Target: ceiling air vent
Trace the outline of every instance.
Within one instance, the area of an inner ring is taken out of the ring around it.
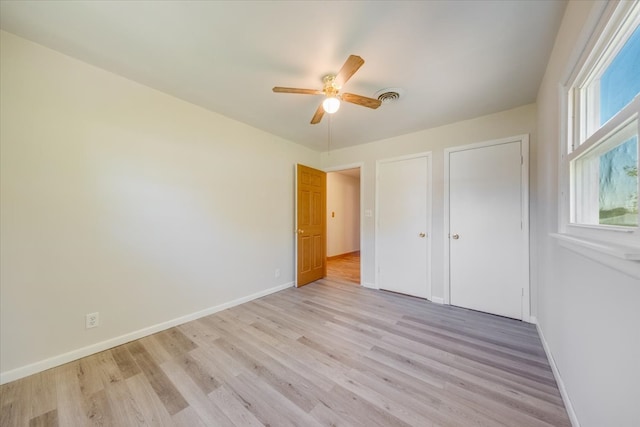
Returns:
[[[375,93],[376,98],[384,104],[396,102],[398,101],[403,93],[402,89],[398,88],[385,88]]]

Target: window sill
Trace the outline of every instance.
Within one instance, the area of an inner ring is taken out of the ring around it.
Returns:
[[[562,233],[550,233],[550,236],[558,240],[560,245],[566,248],[635,278],[640,278],[640,247],[627,245],[618,244],[591,239],[583,237],[578,237]],[[608,256],[602,257],[603,254]]]
[[[551,236],[563,242],[579,246],[601,252],[602,253],[626,260],[636,261],[640,260],[640,248],[631,246],[614,244],[581,237],[577,237],[566,234],[552,233]]]
[[[599,230],[609,232],[628,233],[632,233],[636,231],[638,227],[632,227],[610,226],[595,225],[585,224],[576,224],[572,223],[567,226],[576,229],[586,229]]]

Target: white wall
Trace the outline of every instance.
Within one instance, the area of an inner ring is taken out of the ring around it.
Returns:
[[[331,257],[360,250],[360,178],[330,171],[327,175],[327,256]]]
[[[536,156],[536,207],[533,213],[538,218],[536,253],[538,260],[537,284],[539,291],[537,321],[556,364],[574,410],[574,415],[582,427],[616,426],[627,427],[640,425],[640,306],[640,281],[575,253],[559,245],[548,233],[558,232],[558,167],[561,129],[560,92],[559,87],[582,50],[593,21],[592,13],[600,7],[597,2],[572,1],[568,5],[545,76],[538,94],[538,144]]]
[[[523,134],[531,134],[531,145],[535,145],[536,115],[536,106],[532,104],[510,110],[419,132],[348,148],[332,151],[329,157],[325,152],[322,157],[322,166],[326,167],[363,162],[361,177],[363,181],[363,210],[375,210],[375,177],[377,160],[396,157],[409,154],[431,151],[433,160],[433,171],[432,254],[432,293],[435,298],[443,299],[444,260],[443,255],[445,233],[443,229],[444,149],[449,147],[496,139]],[[374,260],[375,217],[363,217],[361,257],[363,272],[362,283],[366,286],[375,286]]]
[[[73,356],[63,354],[100,343],[212,307],[293,283],[293,215],[294,163],[319,166],[320,154],[6,33],[0,33],[1,98],[0,110],[1,190],[0,210],[1,316],[0,368],[3,382]],[[101,327],[85,330],[84,315],[98,310]],[[274,279],[275,268],[282,270],[281,278]]]

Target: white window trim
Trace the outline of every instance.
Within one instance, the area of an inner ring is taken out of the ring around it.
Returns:
[[[550,233],[562,246],[633,277],[640,278],[640,227],[623,227],[575,224],[571,223],[571,210],[574,205],[571,196],[572,175],[570,169],[571,161],[593,147],[594,142],[577,145],[577,140],[584,141],[584,123],[577,123],[572,119],[573,109],[579,110],[584,107],[579,104],[570,105],[567,96],[577,82],[584,81],[586,72],[594,71],[585,69],[585,64],[594,64],[609,45],[599,40],[614,40],[629,28],[619,30],[621,20],[630,13],[633,8],[640,7],[640,2],[635,2],[609,2],[595,8],[588,34],[576,61],[572,65],[563,84],[559,85],[559,93],[561,117],[559,153],[558,196],[559,200],[558,213],[558,233]],[[638,96],[622,111],[629,110],[631,114],[618,115],[604,125],[590,137],[589,141],[600,141],[604,137],[634,119],[638,119],[638,111],[640,107],[640,96]]]

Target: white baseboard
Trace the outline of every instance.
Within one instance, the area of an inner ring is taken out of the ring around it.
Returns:
[[[362,282],[361,286],[366,288],[375,289],[380,289],[373,283]]]
[[[129,333],[94,344],[8,371],[0,373],[0,385],[76,360],[126,343],[197,319],[244,303],[294,286],[294,282],[290,282],[234,300],[174,319],[154,325]]]
[[[433,297],[432,295],[431,300],[431,302],[437,304],[444,305],[444,299],[439,297]]]
[[[537,323],[537,319],[532,316],[531,319],[531,323],[535,323],[545,352],[550,364],[551,368],[559,389],[564,404],[571,423],[573,427],[580,427],[580,424],[568,394],[565,386],[550,349],[539,324]]]

